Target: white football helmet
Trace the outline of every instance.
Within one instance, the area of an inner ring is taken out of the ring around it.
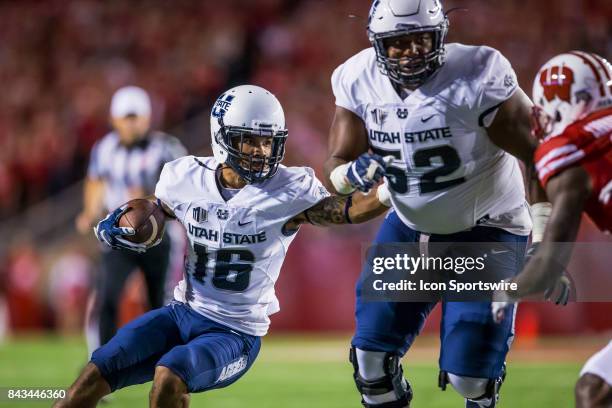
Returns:
[[[534,135],[540,138],[554,137],[563,132],[567,126],[597,110],[612,106],[612,67],[608,61],[596,54],[579,51],[573,51],[555,56],[544,64],[540,69],[534,81],[533,88],[534,116],[533,131]]]
[[[449,23],[439,0],[375,0],[370,10],[368,22],[368,37],[376,52],[378,65],[381,72],[389,77],[391,81],[405,87],[417,87],[427,80],[437,69],[443,65],[445,58],[444,42],[448,29]],[[433,46],[430,52],[422,56],[414,57],[390,58],[384,45],[384,40],[393,37],[401,36],[429,31],[433,37]]]
[[[233,88],[223,93],[216,101],[213,106],[210,117],[212,146],[214,157],[220,163],[225,163],[249,183],[257,183],[273,176],[284,157],[285,151],[285,144],[288,133],[285,127],[285,120],[283,108],[277,98],[271,93],[265,89],[254,85],[241,85]],[[272,138],[271,154],[267,156],[256,156],[243,153],[242,145],[244,136]]]

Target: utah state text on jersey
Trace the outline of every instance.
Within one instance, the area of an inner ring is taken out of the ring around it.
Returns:
[[[223,243],[228,244],[236,244],[240,245],[261,243],[266,241],[266,232],[263,231],[256,234],[241,234],[226,232],[222,234]],[[188,223],[188,233],[196,238],[203,238],[210,241],[217,242],[219,241],[219,231],[213,229],[198,227]]]
[[[442,127],[440,128],[436,128],[413,132],[403,132],[404,143],[424,142],[453,137],[449,127]],[[369,136],[370,140],[382,143],[400,143],[400,138],[401,132],[388,132],[369,129]]]

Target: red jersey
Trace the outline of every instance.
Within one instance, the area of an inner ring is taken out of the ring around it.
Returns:
[[[586,117],[570,125],[559,135],[544,140],[537,149],[535,155],[536,168],[541,184],[545,188],[549,179],[567,168],[574,166],[582,166],[591,178],[593,190],[585,206],[585,211],[599,229],[605,232],[612,232],[612,108],[607,108],[593,113]]]

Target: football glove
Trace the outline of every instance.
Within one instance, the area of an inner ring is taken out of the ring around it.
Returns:
[[[346,177],[349,183],[358,190],[365,193],[371,190],[385,175],[387,163],[382,156],[376,154],[366,153],[362,153],[355,161],[351,162],[347,170]]]
[[[113,249],[125,249],[141,253],[145,252],[147,248],[144,244],[133,243],[121,238],[123,236],[135,235],[134,229],[129,227],[120,227],[117,225],[120,218],[130,207],[126,206],[122,206],[110,213],[94,227],[94,232],[97,239],[108,246]]]

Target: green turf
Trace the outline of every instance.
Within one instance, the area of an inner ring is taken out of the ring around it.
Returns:
[[[308,407],[347,408],[361,406],[352,379],[352,369],[345,360],[345,340],[295,339],[271,339],[265,341],[258,360],[250,371],[236,383],[228,388],[192,396],[192,407],[219,407],[228,408],[248,406],[254,408],[273,407],[296,408]],[[78,339],[44,338],[15,339],[0,345],[0,388],[35,386],[41,387],[68,386],[82,365],[85,352],[85,345]],[[510,364],[508,378],[503,388],[501,408],[529,407],[554,408],[572,407],[572,388],[580,367],[578,363],[533,363]],[[412,407],[421,408],[463,407],[462,401],[451,388],[443,393],[436,388],[437,369],[434,357],[431,363],[404,363],[405,373],[412,383],[416,395]],[[131,408],[148,406],[146,401],[149,386],[145,384],[118,391],[108,408]],[[20,408],[50,406],[50,402],[36,403],[24,402],[14,403],[0,400],[0,407],[15,407]]]

